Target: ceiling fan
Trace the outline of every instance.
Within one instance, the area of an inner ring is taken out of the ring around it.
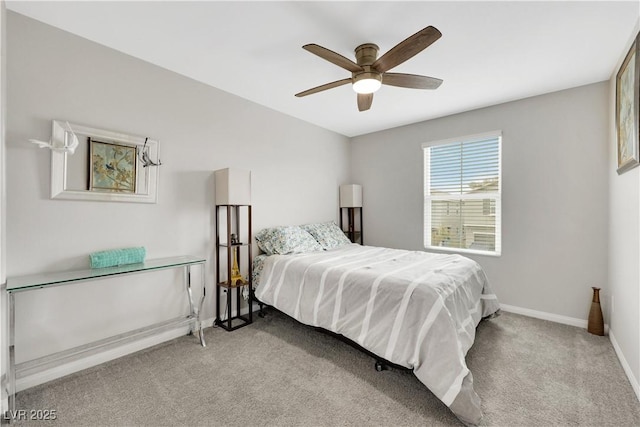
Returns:
[[[388,71],[411,58],[432,44],[443,35],[434,26],[428,26],[409,37],[395,46],[379,58],[377,58],[379,48],[376,44],[368,43],[360,45],[355,49],[356,62],[330,50],[316,44],[308,44],[303,46],[304,49],[352,73],[351,77],[328,83],[296,94],[295,97],[301,97],[344,85],[350,83],[357,94],[357,102],[359,111],[365,111],[370,108],[373,100],[373,95],[383,84],[393,86],[417,89],[437,89],[442,83],[441,79],[419,75],[400,73],[389,73]]]

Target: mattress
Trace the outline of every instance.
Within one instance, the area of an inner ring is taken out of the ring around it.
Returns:
[[[255,295],[258,300],[274,307],[304,324],[322,328],[344,336],[373,353],[395,364],[411,369],[418,379],[449,407],[460,420],[469,425],[478,425],[482,416],[479,398],[473,388],[473,377],[465,362],[465,355],[475,340],[475,329],[482,318],[492,315],[499,310],[499,304],[481,267],[474,260],[458,255],[449,255],[366,246],[351,244],[331,250],[299,254],[262,256],[257,257],[254,267]]]

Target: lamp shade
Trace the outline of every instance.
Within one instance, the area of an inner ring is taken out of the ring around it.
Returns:
[[[232,168],[228,168],[214,171],[215,185],[215,201],[216,205],[251,205],[251,172],[247,170]]]
[[[346,185],[340,185],[340,207],[362,207],[362,186],[355,184],[350,184]]]

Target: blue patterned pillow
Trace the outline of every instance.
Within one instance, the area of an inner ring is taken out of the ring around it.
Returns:
[[[323,250],[322,246],[308,232],[297,226],[279,226],[281,227],[267,228],[262,230],[255,235],[256,240],[260,249],[268,255],[279,254],[303,253]]]
[[[325,250],[331,249],[352,243],[338,226],[333,222],[329,222],[325,223],[311,224],[302,225],[301,228],[311,234]]]

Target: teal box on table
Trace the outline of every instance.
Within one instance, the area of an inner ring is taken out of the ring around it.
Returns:
[[[126,248],[102,251],[91,253],[90,256],[91,268],[101,268],[124,265],[144,262],[146,254],[146,250],[145,247],[134,247],[130,248]]]

